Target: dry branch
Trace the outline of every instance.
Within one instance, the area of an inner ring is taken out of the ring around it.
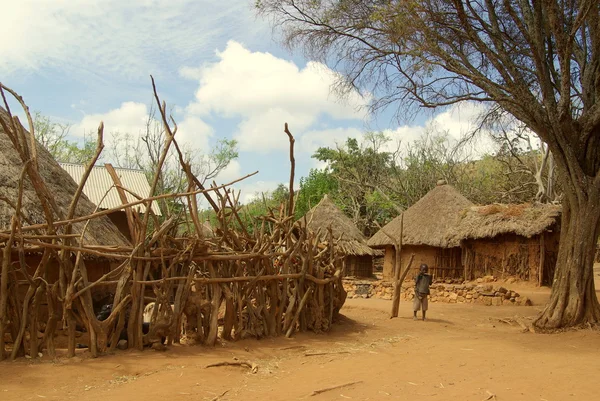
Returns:
[[[322,393],[338,389],[351,386],[357,384],[362,383],[362,381],[353,381],[355,382],[351,382],[343,384],[325,388],[317,390],[314,390],[310,395],[310,396],[314,396]]]
[[[250,369],[253,374],[257,373],[258,369],[258,365],[254,363],[247,361],[235,361],[233,362],[225,361],[223,362],[219,362],[206,365],[205,368],[217,367],[226,366],[237,366],[244,367]]]
[[[219,395],[215,396],[211,401],[218,401],[220,399],[229,392],[229,390],[225,390],[224,392]]]
[[[294,212],[294,183],[295,167],[294,146],[295,140],[288,128],[288,124],[286,122],[284,125],[284,131],[287,135],[289,139],[290,147],[289,153],[291,169],[290,167],[290,171],[289,196],[288,209],[288,216],[293,216]]]
[[[348,351],[339,351],[335,352],[308,352],[303,355],[307,357],[312,356],[320,356],[324,355],[341,354],[350,354],[350,352]]]

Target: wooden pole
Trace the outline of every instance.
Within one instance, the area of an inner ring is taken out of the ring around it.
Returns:
[[[114,183],[122,204],[127,205],[128,201],[124,190],[123,189],[122,183],[114,168],[110,163],[106,163],[105,167],[112,179]],[[126,215],[127,221],[128,226],[130,234],[130,238],[132,242],[136,242],[136,225],[134,219],[134,215],[131,207],[126,207],[124,210]]]
[[[396,287],[395,285],[394,292],[393,305],[391,314],[390,318],[394,318],[398,316],[399,309],[400,293],[401,288],[402,284],[410,269],[415,255],[411,253],[411,256],[402,274],[396,282]]]
[[[288,124],[286,122],[284,125],[284,131],[287,135],[289,140],[290,147],[289,154],[291,167],[290,172],[289,193],[288,216],[292,216],[294,213],[294,181],[295,167],[294,146],[295,140],[288,128]]]
[[[543,281],[543,273],[545,261],[545,234],[542,232],[540,236],[540,260],[538,270],[538,286],[541,286]]]
[[[394,292],[392,305],[391,318],[398,317],[400,295],[400,291],[401,259],[402,242],[403,232],[403,212],[400,216],[400,230],[399,239],[392,238],[394,241],[395,258],[394,275]],[[407,272],[403,275],[405,276]]]

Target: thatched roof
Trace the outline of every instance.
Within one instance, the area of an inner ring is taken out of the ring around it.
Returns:
[[[23,164],[11,141],[0,125],[0,230],[9,230],[11,219],[15,212],[14,208],[4,199],[16,205],[18,193],[19,179]],[[67,172],[61,168],[46,149],[36,142],[39,172],[47,187],[57,207],[53,212],[55,220],[63,219],[68,211],[69,206],[78,186]],[[127,240],[107,217],[102,217],[91,220],[83,238],[83,243],[87,245],[123,246],[129,245]],[[27,221],[22,221],[23,225],[45,223],[45,217],[40,202],[30,181],[25,174],[25,179],[22,203],[22,212]],[[76,208],[75,217],[91,214],[95,211],[95,207],[83,193]],[[81,233],[85,222],[73,224],[73,233]],[[0,116],[5,122],[9,121],[8,113],[0,107]],[[25,131],[29,145],[30,134]]]
[[[536,203],[532,204],[505,205],[497,204],[482,206],[473,206],[463,211],[461,221],[452,234],[453,239],[470,239],[491,238],[503,234],[514,234],[529,238],[551,229],[560,217],[561,207],[557,205]]]
[[[460,212],[467,208],[472,207],[473,203],[460,194],[456,189],[449,185],[438,185],[412,206],[403,213],[403,227],[402,244],[407,245],[426,245],[445,248],[459,246],[459,240],[450,237],[460,220]],[[400,216],[398,216],[370,238],[367,245],[377,248],[392,245],[392,240],[384,232],[398,238],[400,234]]]
[[[338,246],[343,253],[347,255],[354,255],[358,256],[365,255],[378,255],[379,253],[368,246],[365,238],[361,231],[355,226],[351,219],[344,214],[333,202],[326,194],[323,199],[305,215],[307,223],[308,229],[314,232],[321,230],[322,235],[326,235],[329,227],[331,227],[333,236],[338,240]]]

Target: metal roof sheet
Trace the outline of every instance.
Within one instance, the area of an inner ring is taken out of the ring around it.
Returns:
[[[108,170],[103,166],[94,166],[84,187],[83,192],[94,204],[102,209],[110,209],[123,205]],[[144,172],[141,170],[118,168],[114,168],[121,181],[123,187],[127,189],[126,194],[127,199],[130,203],[138,199],[128,192],[128,190],[143,198],[147,197],[150,192],[150,186]],[[60,165],[73,179],[78,185],[85,172],[85,166],[80,164],[66,163],[60,163]],[[162,215],[157,202],[153,200],[151,208],[156,215]],[[141,204],[133,207],[137,212],[145,212],[145,206]]]

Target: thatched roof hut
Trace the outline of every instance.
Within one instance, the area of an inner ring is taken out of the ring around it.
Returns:
[[[403,213],[403,232],[402,241],[403,245],[425,245],[442,248],[458,247],[460,240],[453,235],[460,221],[460,215],[463,210],[473,206],[473,203],[466,198],[450,185],[444,184],[436,187]],[[374,248],[380,248],[393,245],[392,240],[384,232],[398,238],[400,234],[400,215],[378,231],[368,242],[368,245]]]
[[[333,236],[338,240],[337,246],[345,256],[344,260],[346,275],[361,277],[368,277],[372,275],[373,263],[373,256],[380,254],[367,245],[366,239],[360,230],[354,225],[353,221],[340,210],[326,194],[322,200],[303,217],[302,220],[306,219],[308,229],[314,232],[319,232],[326,236],[329,228],[331,228]]]
[[[0,230],[7,230],[10,226],[11,218],[15,212],[14,207],[10,204],[16,204],[18,194],[19,180],[23,164],[10,139],[0,124]],[[53,213],[55,220],[60,220],[64,218],[78,186],[67,172],[61,168],[48,151],[36,141],[36,146],[39,172],[52,197],[55,206]],[[127,240],[111,222],[108,218],[103,216],[90,221],[83,238],[83,244],[88,245],[125,246],[129,244]],[[23,224],[36,224],[45,223],[45,217],[37,195],[29,179],[25,176],[21,211],[24,219]],[[95,205],[82,193],[75,211],[75,217],[91,214],[95,211]],[[86,222],[73,224],[73,234],[81,233]],[[5,122],[9,121],[8,113],[0,107],[0,116]],[[24,130],[29,145],[30,134]]]
[[[561,206],[552,204],[535,204],[519,204],[515,205],[507,204],[494,204],[482,206],[473,206],[464,210],[461,214],[460,222],[452,232],[450,236],[452,241],[456,240],[490,238],[505,234],[513,234],[527,238],[538,235],[547,230],[556,224],[561,214]]]
[[[552,284],[559,244],[561,207],[557,205],[536,203],[512,205],[495,204],[483,206],[474,206],[464,210],[461,216],[461,220],[452,234],[452,240],[460,240],[461,244],[465,279],[470,279],[487,275],[503,277],[514,277],[540,284]]]
[[[345,255],[376,255],[378,253],[368,246],[366,239],[360,230],[354,224],[351,219],[344,214],[333,202],[326,194],[321,201],[306,214],[307,227],[314,232],[320,231],[321,233],[326,234],[329,227],[331,227],[334,238],[339,238],[338,246]]]

